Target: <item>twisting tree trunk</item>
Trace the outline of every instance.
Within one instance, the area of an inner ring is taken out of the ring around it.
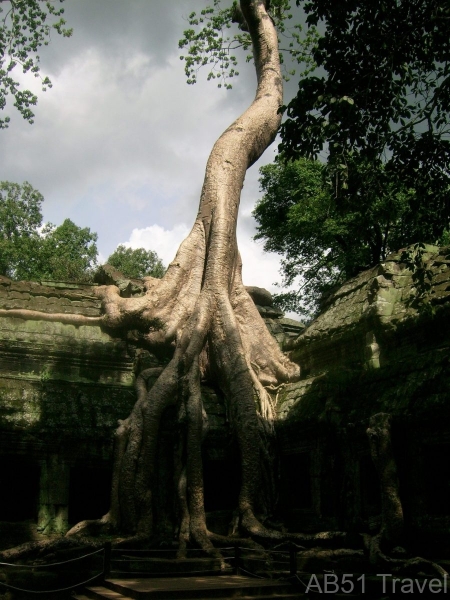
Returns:
[[[200,390],[201,375],[206,371],[212,374],[225,396],[241,459],[241,487],[238,504],[240,531],[261,538],[282,539],[288,537],[304,543],[320,544],[345,540],[345,534],[338,532],[286,535],[265,528],[258,516],[258,505],[268,438],[272,431],[275,410],[269,388],[299,378],[299,368],[285,357],[270,334],[242,282],[241,265],[236,238],[236,226],[241,192],[247,168],[255,162],[274,139],[280,123],[279,108],[282,102],[282,88],[276,31],[266,9],[267,0],[240,0],[239,20],[243,21],[251,36],[258,83],[256,96],[250,107],[223,133],[214,146],[207,164],[198,213],[191,232],[181,245],[163,279],[146,278],[144,297],[122,298],[116,286],[101,286],[95,290],[102,301],[103,317],[88,317],[23,310],[0,310],[0,315],[84,325],[98,325],[136,331],[149,349],[160,344],[174,346],[173,358],[164,369],[149,369],[139,374],[136,381],[137,400],[130,415],[119,424],[116,434],[110,510],[100,521],[79,523],[69,533],[109,528],[148,538],[153,532],[153,494],[155,487],[158,436],[162,415],[169,406],[176,405],[183,424],[175,469],[179,517],[179,555],[183,557],[188,540],[194,540],[210,554],[218,555],[211,542],[222,538],[207,531],[204,504],[201,446],[206,429]],[[389,559],[380,550],[381,537],[393,544],[402,530],[403,518],[390,442],[389,417],[377,414],[372,420],[368,431],[373,457],[382,481],[383,505],[383,525],[381,534],[369,540],[372,555],[399,566],[429,567],[442,575],[443,569],[422,559],[402,560]],[[149,390],[148,379],[157,376],[156,382]],[[15,554],[29,552],[28,547]],[[318,553],[313,549],[304,556]]]
[[[236,226],[241,192],[247,168],[255,162],[274,139],[280,123],[279,108],[282,102],[282,80],[280,72],[277,35],[264,0],[240,0],[241,13],[252,38],[258,85],[255,99],[247,110],[224,132],[215,144],[208,160],[198,214],[191,233],[181,245],[163,280],[146,279],[146,297],[126,299],[120,297],[118,288],[111,286],[99,288],[105,313],[104,322],[110,327],[140,328],[144,339],[150,346],[160,343],[176,345],[173,357],[149,392],[142,376],[137,383],[138,399],[129,417],[121,423],[116,433],[116,448],[110,512],[102,520],[116,527],[147,536],[153,532],[152,493],[154,487],[155,461],[161,417],[167,407],[176,402],[184,413],[186,422],[185,445],[186,464],[179,466],[178,492],[181,518],[180,531],[181,549],[190,536],[208,550],[213,552],[205,520],[201,450],[203,427],[200,375],[205,366],[213,373],[226,398],[241,456],[241,487],[238,506],[241,528],[252,534],[277,536],[276,532],[267,531],[255,515],[255,497],[260,483],[263,430],[270,430],[274,415],[274,405],[265,387],[298,378],[298,367],[288,361],[268,332],[241,279],[241,265],[236,238]]]

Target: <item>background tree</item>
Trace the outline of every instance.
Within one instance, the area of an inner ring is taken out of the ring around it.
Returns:
[[[0,274],[19,280],[39,280],[44,279],[70,281],[91,281],[97,258],[97,235],[88,228],[81,228],[67,218],[59,227],[49,223],[42,227],[42,215],[41,208],[44,197],[27,182],[22,185],[9,182],[0,182]]]
[[[164,277],[165,269],[161,260],[158,256],[156,252],[142,248],[133,249],[125,247],[124,245],[119,245],[115,251],[109,256],[106,262],[120,271],[126,276],[132,278],[141,279],[146,276],[150,276],[158,278]]]
[[[22,68],[23,73],[31,72],[36,77],[40,77],[43,91],[52,86],[49,78],[40,76],[40,59],[37,53],[40,47],[48,45],[50,39],[50,35],[53,30],[65,37],[69,37],[72,33],[71,29],[65,28],[65,20],[61,17],[64,12],[63,8],[57,9],[52,1],[32,0],[1,0],[0,5],[0,109],[5,109],[8,95],[14,98],[14,105],[28,123],[33,123],[34,114],[31,107],[37,104],[37,96],[29,90],[20,89],[20,83],[13,77],[13,72],[16,67]],[[0,128],[7,128],[11,117],[7,116],[0,120]]]
[[[449,170],[450,148],[450,62],[450,13],[448,3],[441,0],[402,0],[398,2],[346,0],[337,3],[321,0],[311,2],[297,0],[306,12],[308,23],[313,27],[320,26],[324,33],[311,52],[318,69],[300,81],[297,96],[286,106],[287,118],[281,128],[283,161],[301,157],[314,159],[326,152],[326,168],[324,174],[332,209],[331,213],[339,226],[340,246],[347,247],[348,258],[344,272],[338,260],[335,266],[338,272],[348,276],[383,259],[387,252],[418,241],[436,243],[450,226],[450,174]],[[259,237],[272,235],[266,224],[261,224]],[[290,221],[305,210],[298,208],[290,213]],[[299,257],[300,265],[312,257],[310,252]],[[285,264],[293,267],[293,247]],[[354,233],[360,249],[348,243]],[[256,211],[257,218],[262,217],[263,206]],[[329,248],[330,258],[335,254],[332,243]],[[320,262],[321,246],[314,262]],[[281,176],[282,166],[273,171]],[[296,204],[303,202],[297,192]],[[263,186],[268,182],[263,172]]]
[[[45,279],[65,281],[83,281],[88,282],[92,281],[95,268],[97,264],[97,234],[90,231],[88,227],[82,228],[73,223],[70,219],[66,219],[60,226],[56,227],[52,224],[46,224],[40,236],[40,246],[38,254],[38,265],[34,272],[27,272],[28,279]]]
[[[376,170],[375,164],[352,166],[352,183],[364,190],[364,195],[348,193],[344,209],[336,197],[327,167],[318,161],[302,158],[292,161],[283,161],[281,157],[276,163],[262,167],[260,182],[263,195],[252,212],[258,224],[255,238],[264,240],[264,249],[283,255],[282,265],[283,285],[296,286],[296,290],[275,295],[276,302],[286,310],[292,310],[309,318],[316,313],[328,291],[363,269],[367,268],[385,258],[388,253],[408,244],[414,234],[410,227],[412,205],[415,199],[415,190],[402,186],[400,182],[392,182],[381,162]],[[423,223],[422,231],[426,231],[427,224]]]
[[[12,276],[17,268],[25,261],[34,260],[37,245],[38,229],[42,224],[41,206],[44,197],[27,182],[22,185],[3,181],[0,184],[0,274],[6,276]]]

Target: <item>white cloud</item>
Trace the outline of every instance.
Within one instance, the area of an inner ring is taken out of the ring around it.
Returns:
[[[190,230],[184,223],[175,225],[172,229],[168,230],[158,225],[154,225],[141,229],[135,228],[132,232],[129,240],[122,244],[133,249],[144,248],[147,250],[152,250],[156,252],[166,266],[174,259],[177,250],[182,241],[186,238]]]
[[[238,243],[243,265],[243,281],[245,285],[262,287],[273,293],[278,290],[273,284],[280,279],[279,271],[280,265],[280,258],[277,254],[263,252],[261,243],[255,242],[247,235],[240,237],[238,233]]]

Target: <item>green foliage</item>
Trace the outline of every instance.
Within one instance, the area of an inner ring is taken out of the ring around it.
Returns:
[[[438,243],[439,246],[450,246],[450,230],[446,229],[445,229],[442,234],[440,238],[437,243]]]
[[[430,261],[426,261],[429,248],[423,243],[419,242],[403,250],[400,256],[400,260],[412,272],[412,277],[416,292],[406,304],[412,306],[418,310],[419,314],[428,314],[432,316],[435,314],[435,307],[431,302],[431,295],[433,279],[433,273]]]
[[[249,51],[251,47],[251,40],[237,2],[233,2],[225,8],[220,8],[221,0],[214,0],[213,6],[207,6],[198,16],[194,11],[189,16],[190,29],[185,31],[179,45],[180,49],[187,48],[187,53],[179,58],[185,62],[185,71],[188,85],[196,83],[198,71],[203,67],[208,67],[207,80],[218,80],[218,87],[232,88],[231,79],[239,75],[237,68],[239,51]],[[313,26],[304,32],[300,24],[287,25],[292,18],[290,0],[272,0],[267,3],[269,13],[275,24],[280,35],[280,58],[283,63],[283,54],[287,53],[292,61],[298,64],[303,64],[306,73],[316,66],[311,54],[311,49],[317,44],[318,32]],[[295,73],[295,69],[286,69],[284,74],[286,79]],[[232,31],[233,22],[239,24],[239,31]],[[251,52],[247,57],[247,61],[253,60]]]
[[[288,116],[281,128],[281,156],[277,165],[262,171],[262,189],[266,193],[254,212],[259,224],[258,237],[264,239],[266,248],[284,254],[282,266],[286,284],[292,284],[297,275],[303,279],[303,288],[297,292],[278,296],[284,308],[315,311],[323,294],[332,286],[383,259],[387,253],[412,244],[448,242],[450,227],[450,121],[450,8],[445,0],[399,0],[393,3],[377,0],[313,0],[296,0],[306,11],[308,24],[325,32],[311,51],[318,70],[301,79],[296,97],[284,108]],[[419,302],[426,291],[426,274],[415,264]],[[320,156],[326,157],[324,166],[316,165],[314,182],[306,159],[315,159]]]
[[[36,250],[36,244],[37,232],[42,223],[41,205],[44,197],[27,182],[22,185],[2,181],[0,185],[0,275],[10,276],[17,267],[28,257],[33,256]]]
[[[96,244],[97,234],[91,232],[89,228],[80,228],[69,219],[65,220],[63,224],[57,227],[51,224],[46,224],[41,231],[42,219],[41,207],[44,197],[27,182],[21,185],[9,182],[0,182],[0,274],[17,280],[63,280],[90,281],[96,264],[97,250]]]
[[[42,78],[40,74],[39,57],[38,52],[40,47],[48,45],[53,30],[67,38],[72,34],[72,30],[65,28],[65,21],[62,16],[64,8],[56,9],[54,1],[32,0],[2,0],[3,8],[0,4],[0,109],[5,109],[8,95],[14,97],[14,105],[26,121],[33,123],[34,114],[31,107],[37,104],[37,96],[29,90],[20,90],[20,84],[13,76],[13,70],[18,66],[22,68],[23,73],[31,73],[36,77],[40,77],[43,92],[52,86],[50,79],[46,77]],[[0,129],[8,127],[10,117],[0,118]]]
[[[264,195],[257,204],[253,213],[258,223],[256,239],[264,239],[264,249],[283,254],[282,269],[284,285],[291,286],[299,277],[302,283],[298,291],[277,295],[277,301],[284,309],[299,312],[308,317],[317,311],[323,298],[329,290],[352,276],[385,258],[388,253],[408,244],[427,227],[416,220],[411,208],[415,197],[415,191],[390,180],[382,163],[349,161],[349,191],[344,201],[336,196],[334,188],[335,182],[330,179],[327,167],[319,162],[303,158],[293,161],[283,161],[280,156],[276,163],[262,167],[260,182]]]
[[[298,0],[308,15],[308,23],[314,27],[320,22],[324,28],[324,34],[312,52],[319,70],[300,81],[297,95],[286,108],[288,118],[282,126],[282,149],[286,158],[304,157],[317,158],[321,152],[327,152],[327,167],[336,200],[343,207],[358,195],[364,195],[367,183],[363,173],[371,179],[383,164],[383,185],[397,186],[400,180],[403,188],[415,190],[410,198],[409,225],[418,237],[407,241],[436,241],[450,224],[450,176],[448,168],[450,157],[450,10],[447,0],[399,0],[395,3],[376,0],[308,1]]]
[[[165,272],[165,268],[161,260],[158,256],[156,252],[150,250],[148,251],[143,248],[134,249],[128,248],[123,245],[119,245],[115,251],[111,254],[107,260],[108,264],[114,267],[127,277],[137,279],[142,279],[143,277],[150,276],[157,278],[162,278]]]
[[[97,234],[91,232],[89,228],[80,228],[68,218],[60,226],[56,227],[52,224],[46,224],[40,236],[38,269],[24,269],[21,274],[29,279],[48,279],[52,280],[90,282],[93,277],[93,272],[97,264]]]
[[[336,264],[342,253],[336,240],[337,224],[332,210],[332,198],[323,183],[323,169],[320,163],[303,159],[283,165],[279,162],[261,168],[260,186],[264,194],[255,207],[253,214],[258,223],[256,239],[264,239],[264,249],[284,255],[282,266],[284,285],[292,285],[299,276],[304,280],[300,291],[277,295],[276,302],[286,310],[293,310],[306,315],[314,308],[319,295],[342,276]]]

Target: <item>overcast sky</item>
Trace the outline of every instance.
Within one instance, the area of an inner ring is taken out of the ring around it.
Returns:
[[[72,38],[64,39],[55,33],[49,46],[40,52],[42,73],[52,79],[53,89],[39,95],[34,125],[27,124],[11,105],[5,112],[12,118],[9,129],[0,131],[0,179],[21,183],[27,179],[45,198],[43,209],[44,219],[58,225],[67,218],[98,233],[98,247],[103,261],[120,243],[156,250],[166,265],[172,260],[179,244],[191,228],[197,211],[205,164],[212,146],[219,135],[247,106],[254,96],[256,80],[252,66],[244,63],[232,91],[221,90],[202,76],[194,87],[186,84],[178,42],[187,26],[186,16],[193,10],[200,10],[212,2],[207,0],[66,0],[64,4],[67,23],[75,29]],[[276,291],[272,284],[279,279],[279,256],[263,253],[261,243],[252,241],[256,226],[250,214],[259,195],[258,168],[272,161],[276,152],[275,143],[248,172],[242,196],[238,230],[238,238],[244,266],[244,283]],[[39,90],[38,80],[26,78],[27,86]]]

